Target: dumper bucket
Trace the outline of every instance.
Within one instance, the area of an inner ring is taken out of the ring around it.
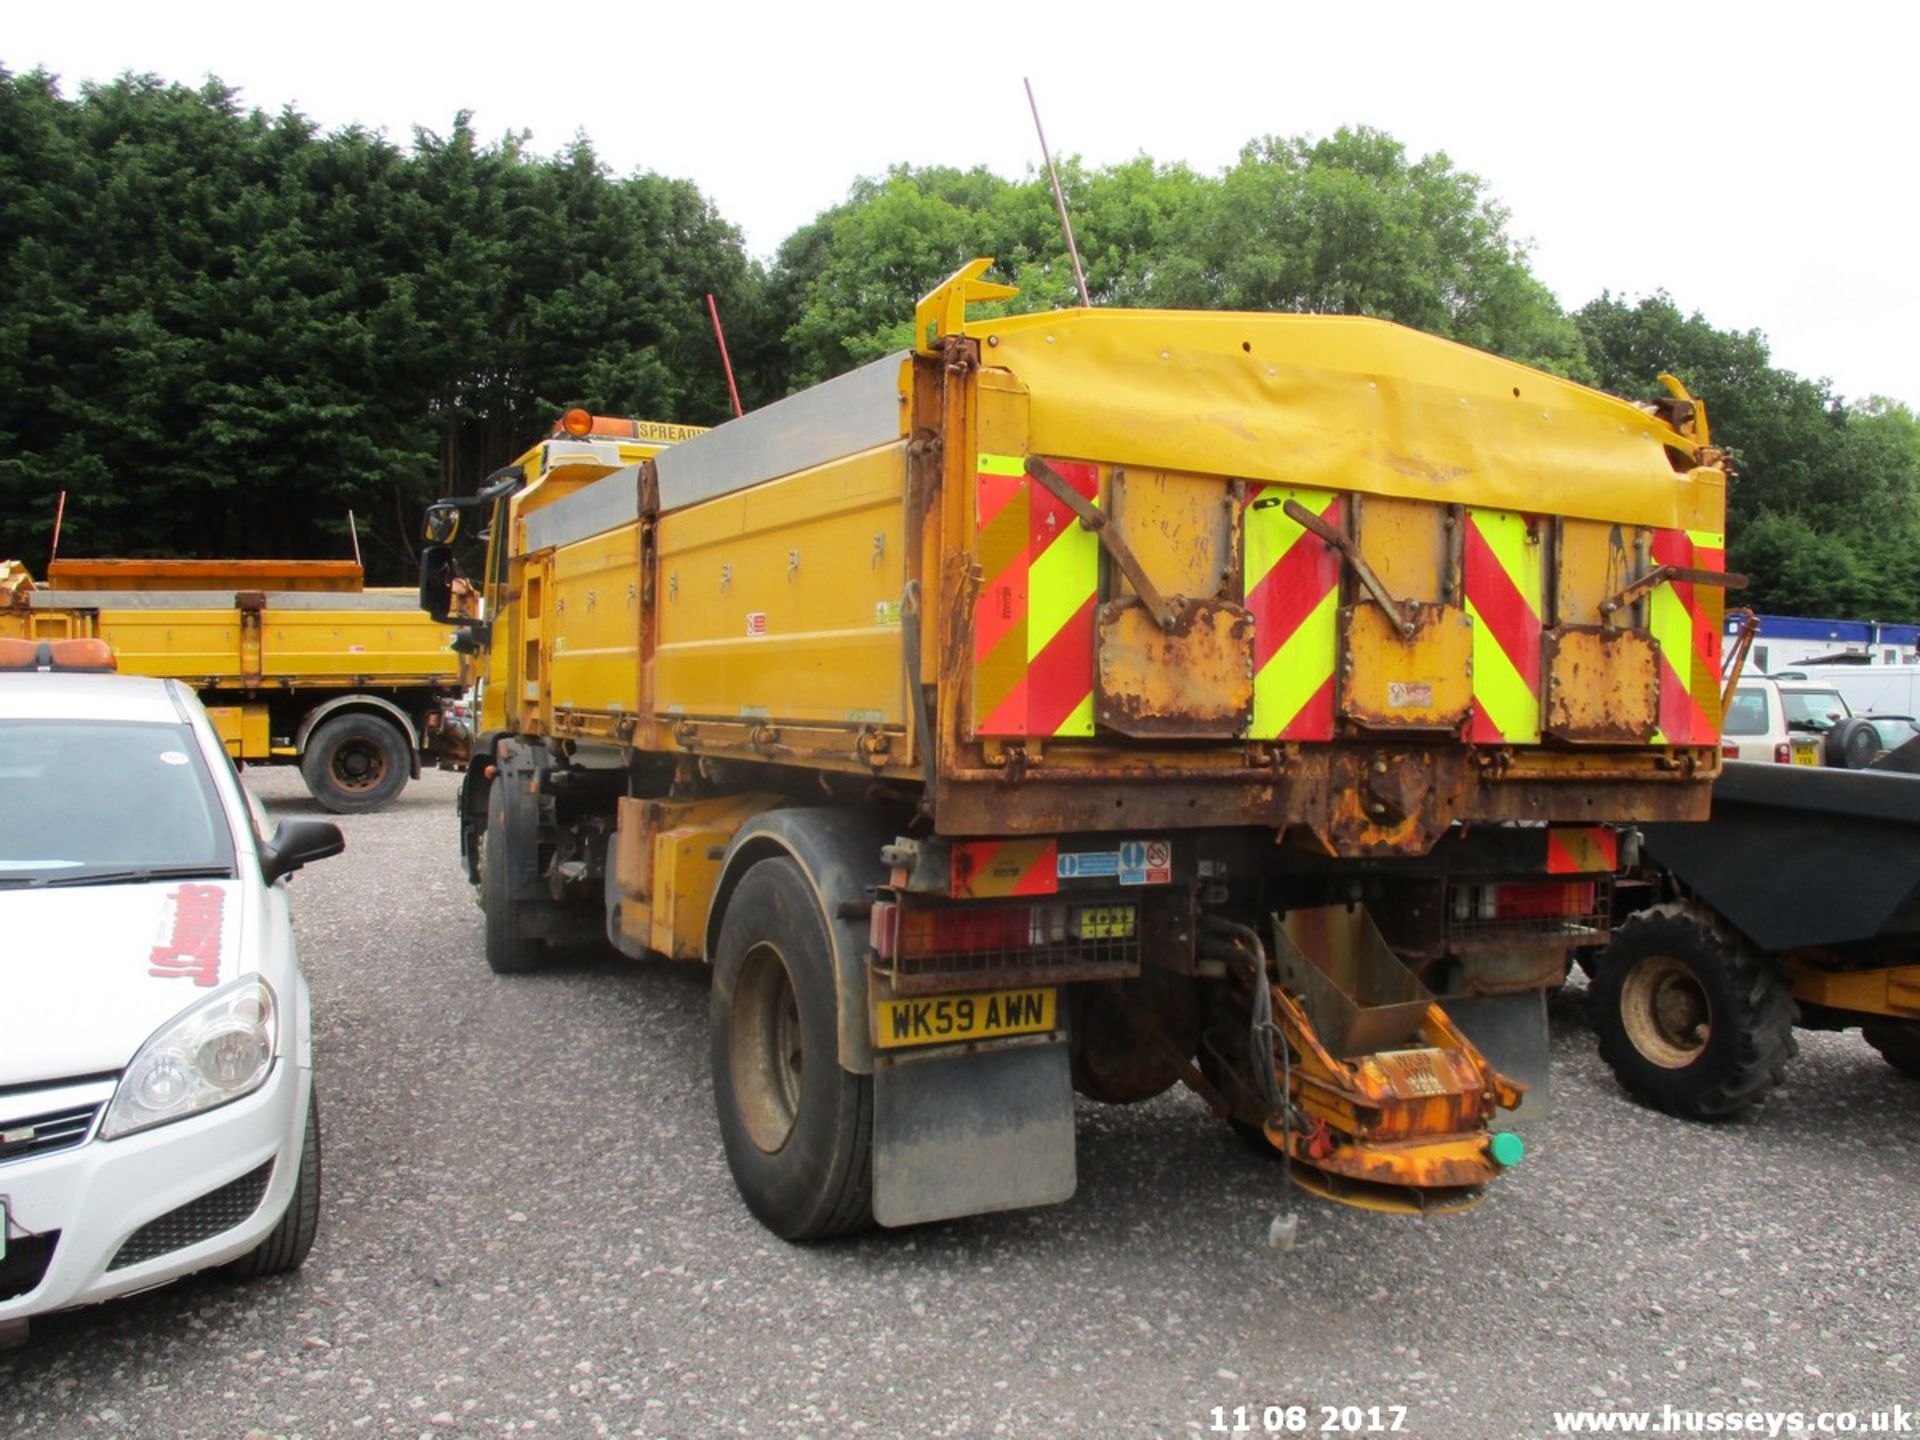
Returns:
[[[1334,906],[1292,910],[1274,919],[1274,946],[1281,984],[1298,996],[1320,1041],[1332,1055],[1344,1059],[1373,1054],[1412,1042],[1434,998],[1387,944],[1364,907]]]

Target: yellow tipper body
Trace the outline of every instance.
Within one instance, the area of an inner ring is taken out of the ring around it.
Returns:
[[[1141,826],[1301,826],[1333,855],[1423,854],[1455,822],[1700,817],[1717,759],[1725,475],[1700,406],[1683,394],[1647,410],[1537,371],[1381,321],[1340,317],[1080,310],[960,323],[977,265],[921,305],[918,347],[641,458],[594,440],[570,462],[556,439],[512,504],[484,727],[645,750],[852,771],[924,788],[937,830],[965,836]]]

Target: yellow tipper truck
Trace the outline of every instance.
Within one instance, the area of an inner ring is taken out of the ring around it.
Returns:
[[[466,868],[484,906],[486,958],[497,972],[529,969],[558,938],[591,932],[623,951],[711,964],[711,1075],[727,1157],[746,1204],[790,1239],[1060,1201],[1075,1190],[1073,1092],[1124,1104],[1184,1083],[1319,1194],[1377,1208],[1459,1208],[1522,1153],[1497,1116],[1524,1098],[1512,1074],[1544,1060],[1544,988],[1562,978],[1568,946],[1602,933],[1622,822],[1703,816],[1717,769],[1725,473],[1699,406],[1681,393],[1647,410],[1487,355],[1367,318],[1079,310],[968,322],[967,302],[1009,296],[974,261],[918,306],[914,347],[619,468],[512,466],[482,492],[429,510],[421,603],[445,615],[462,530],[485,530],[484,705],[460,805]]]
[[[18,564],[0,564],[0,636],[46,640],[95,636],[112,646],[120,672],[182,679],[197,689],[233,757],[248,763],[298,763],[313,797],[335,812],[371,811],[394,799],[420,768],[420,754],[465,756],[466,732],[443,708],[466,688],[462,657],[449,648],[455,630],[423,613],[412,590],[364,590],[362,566],[350,561],[80,559],[53,561],[45,587],[37,587]]]

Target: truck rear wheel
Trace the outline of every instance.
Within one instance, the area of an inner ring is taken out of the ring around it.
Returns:
[[[486,828],[480,861],[481,882],[480,897],[484,915],[484,945],[487,964],[496,974],[524,973],[538,968],[545,958],[545,940],[527,933],[528,902],[520,898],[538,871],[537,811],[532,797],[517,792],[527,782],[523,772],[502,773],[488,791]]]
[[[1786,1062],[1798,1051],[1792,1032],[1797,1012],[1776,967],[1683,905],[1663,905],[1636,915],[1621,927],[1599,959],[1591,1003],[1600,1052],[1624,1088],[1645,1103],[1682,1118],[1711,1119],[1732,1116],[1758,1102],[1783,1079]]]
[[[1920,1022],[1889,1017],[1873,1017],[1862,1024],[1863,1036],[1888,1064],[1909,1077],[1920,1079]]]
[[[761,861],[749,868],[727,903],[716,950],[710,1025],[711,1069],[719,1123],[730,1168],[747,1207],[775,1234],[794,1241],[824,1238],[867,1227],[872,1221],[872,1078],[843,1070],[838,1061],[838,1003],[830,938],[818,899],[795,861],[779,858]]]
[[[361,813],[378,809],[398,797],[408,781],[411,765],[409,742],[392,722],[370,714],[354,713],[335,717],[322,723],[309,738],[300,762],[303,778],[316,801],[333,813]]]

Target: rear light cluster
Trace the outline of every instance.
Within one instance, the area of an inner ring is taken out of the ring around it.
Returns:
[[[881,960],[930,956],[1004,954],[1094,940],[1133,939],[1138,921],[1133,906],[1075,905],[1058,902],[1004,905],[902,906],[898,901],[876,901],[870,918],[870,942]]]
[[[1452,893],[1452,918],[1457,922],[1525,920],[1586,916],[1594,912],[1598,896],[1597,883],[1590,881],[1553,881],[1455,886]]]
[[[1773,749],[1773,759],[1774,763],[1792,764],[1792,750],[1789,742],[1777,742]],[[1721,751],[1723,758],[1736,760],[1740,758],[1740,749],[1737,741],[1723,741]]]

